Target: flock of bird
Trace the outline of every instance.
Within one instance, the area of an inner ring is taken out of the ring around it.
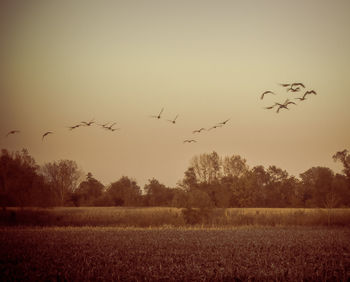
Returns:
[[[88,121],[90,122],[83,121],[75,125],[67,127],[71,131],[83,126],[84,127],[88,127],[94,124],[96,124],[100,126],[102,128],[111,131],[119,130],[121,128],[113,128],[116,124],[116,122],[112,123],[110,122],[103,124],[97,124],[94,120]],[[15,134],[20,133],[20,130],[11,130],[6,134],[6,138],[7,136]],[[43,134],[42,135],[42,141],[44,141],[44,138],[49,135],[55,133],[52,131],[48,131]]]
[[[110,131],[120,130],[120,128],[115,128],[116,122],[109,122],[102,124],[96,123],[93,119],[89,121],[82,121],[74,125],[68,127],[69,130],[75,130],[80,127],[89,127],[95,124],[99,126],[103,129]],[[286,89],[286,92],[295,93],[305,90],[305,86],[303,83],[295,82],[293,83],[279,83],[280,86]],[[283,103],[277,102],[270,106],[264,107],[264,109],[272,109],[277,108],[276,113],[278,113],[283,109],[289,109],[288,106],[292,104],[296,106],[296,103],[288,99],[286,99]],[[210,131],[214,129],[220,128],[224,126],[228,123],[230,119],[226,119],[226,120],[215,124],[208,128],[201,127],[201,128],[193,130],[191,134],[200,134],[205,131]],[[306,90],[301,97],[293,98],[301,102],[306,100],[308,95],[317,95],[316,91],[312,90]],[[276,95],[276,93],[270,90],[266,90],[259,96],[262,101],[266,95]],[[164,111],[163,107],[160,112],[156,115],[151,115],[150,117],[160,120]],[[52,131],[48,131],[43,133],[41,137],[42,141],[49,135],[55,133]],[[6,134],[6,138],[7,136],[16,134],[20,133],[20,130],[11,130]],[[166,121],[175,124],[179,116],[178,114],[172,119],[166,119]],[[182,142],[185,143],[195,143],[198,141],[194,139],[187,139]]]
[[[223,126],[231,119],[227,119],[227,120],[218,123],[212,126],[207,129],[203,127],[200,128],[192,131],[192,134],[200,133],[203,131],[209,131]],[[150,116],[151,118],[160,119],[162,118],[162,114],[164,110],[164,108],[162,108],[158,115],[152,115]],[[195,143],[198,141],[194,139],[187,139],[182,142],[184,143]],[[179,115],[177,114],[174,119],[168,120],[170,119],[166,119],[166,121],[170,122],[174,124],[175,124],[177,119]]]
[[[305,86],[303,83],[295,82],[293,83],[280,83],[279,85],[285,88],[287,92],[289,92],[293,93],[300,92],[303,88],[305,91]],[[264,108],[269,110],[277,107],[276,114],[277,112],[278,114],[281,109],[289,109],[287,106],[291,104],[296,105],[296,103],[287,99],[282,103],[276,102],[272,105]],[[317,95],[317,92],[314,90],[308,90],[304,92],[303,96],[294,98],[295,100],[304,101],[306,100],[307,95]],[[272,91],[268,90],[268,91],[263,92],[260,97],[261,100],[263,100],[265,96],[265,95],[270,94],[275,95],[277,94]]]

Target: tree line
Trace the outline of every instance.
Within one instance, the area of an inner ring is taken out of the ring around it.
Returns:
[[[26,150],[11,152],[2,148],[0,158],[0,204],[4,209],[9,206],[17,206],[21,207],[32,206],[46,207],[59,206],[159,206],[207,208],[216,207],[224,208],[235,207],[322,207],[330,208],[339,207],[348,207],[350,203],[350,155],[348,150],[339,151],[333,155],[333,159],[342,163],[343,167],[342,173],[334,173],[329,167],[313,167],[300,174],[298,178],[284,170],[273,165],[266,167],[260,165],[249,168],[245,159],[238,155],[220,157],[216,152],[200,154],[193,157],[183,177],[175,187],[168,187],[152,177],[142,189],[134,179],[124,175],[118,180],[105,186],[90,173],[85,176],[74,160],[61,160],[52,162],[39,166]]]

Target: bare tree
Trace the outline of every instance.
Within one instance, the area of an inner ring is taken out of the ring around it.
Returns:
[[[61,161],[45,164],[42,168],[42,172],[46,180],[50,185],[55,192],[57,196],[59,201],[59,205],[63,206],[68,199],[70,195],[74,192],[77,187],[79,181],[82,176],[83,175],[81,171],[78,167],[75,161],[69,160],[59,160]]]

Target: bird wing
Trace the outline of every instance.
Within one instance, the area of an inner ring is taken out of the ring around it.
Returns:
[[[158,116],[160,116],[162,113],[164,109],[165,108],[162,108]]]
[[[283,87],[287,87],[291,85],[290,84],[282,83],[279,84]]]
[[[227,123],[230,119],[228,119],[224,121],[218,124],[223,124],[223,125]]]

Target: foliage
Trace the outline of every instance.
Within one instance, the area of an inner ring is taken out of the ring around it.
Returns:
[[[91,173],[89,172],[86,177],[86,180],[81,182],[73,195],[72,195],[74,200],[73,201],[76,206],[84,205],[85,206],[93,206],[99,203],[101,203],[101,198],[104,191],[104,185],[94,178],[93,177]]]
[[[113,202],[115,206],[135,206],[140,205],[141,199],[141,190],[139,186],[137,185],[136,181],[129,178],[125,176],[123,176],[117,181],[111,184],[107,189],[107,194],[109,195]]]
[[[299,178],[289,175],[287,171],[273,165],[266,167],[259,165],[250,168],[245,159],[238,155],[220,157],[215,151],[209,154],[200,154],[192,158],[183,178],[178,183],[177,187],[167,187],[154,178],[150,179],[142,189],[135,180],[125,176],[105,187],[101,182],[88,173],[85,179],[80,182],[82,174],[75,162],[70,160],[63,160],[45,164],[40,168],[26,150],[11,153],[3,149],[0,158],[0,201],[2,206],[73,206],[155,206],[193,208],[271,207],[281,208],[294,207],[323,207],[331,209],[350,206],[350,180],[349,176],[350,156],[347,150],[336,153],[332,158],[336,161],[342,161],[344,174],[335,174],[331,169],[324,167],[313,167],[300,174]]]
[[[48,186],[44,183],[44,179],[38,173],[39,166],[35,162],[35,161],[29,154],[27,150],[18,151],[11,153],[4,149],[2,149],[0,157],[0,201],[3,208],[7,206],[48,206],[52,204],[52,194]]]

